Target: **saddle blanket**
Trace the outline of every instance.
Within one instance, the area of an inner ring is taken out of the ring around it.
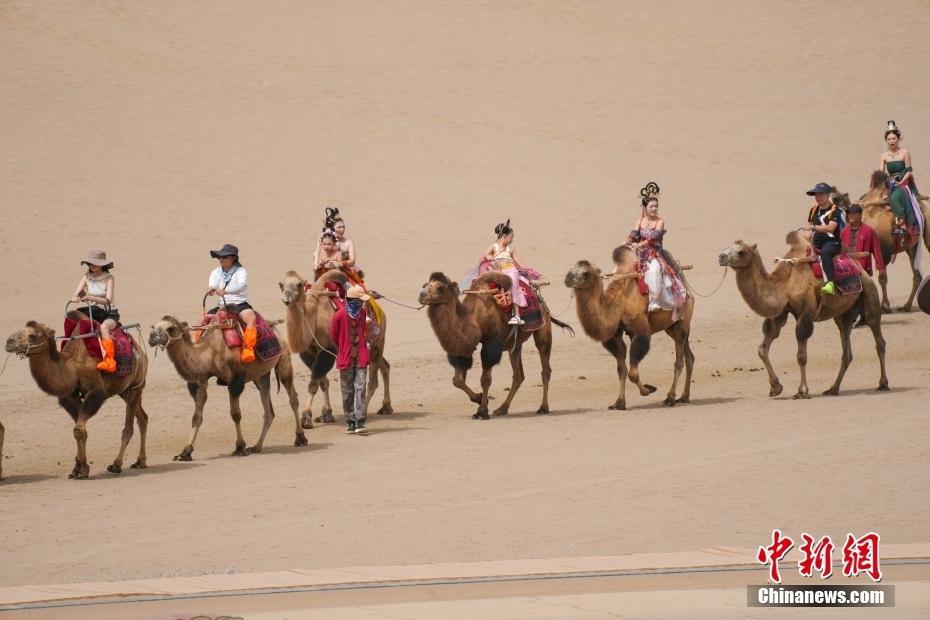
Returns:
[[[528,332],[537,331],[543,324],[543,317],[541,303],[539,296],[534,288],[527,282],[520,280],[520,286],[527,303],[526,307],[520,309],[520,316],[523,320],[524,324],[520,326],[521,331]],[[498,305],[506,312],[510,312],[512,308],[512,299],[508,293],[506,299],[506,303],[502,304],[498,301]],[[488,284],[492,288],[496,288],[493,282]],[[499,294],[495,296],[497,300]]]
[[[860,272],[857,262],[843,253],[835,257],[834,261],[835,283],[841,294],[857,294],[861,292],[863,288]],[[823,280],[823,271],[821,263],[818,261],[809,263],[814,276],[819,279]],[[819,255],[815,252],[813,247],[808,247],[808,256]]]
[[[262,361],[266,361],[282,354],[282,348],[274,330],[259,313],[255,311],[256,317],[257,343],[254,350],[257,358]],[[233,320],[233,326],[221,328],[227,347],[233,348],[242,347],[242,324],[237,314],[224,310],[220,310],[214,314],[204,314],[199,325],[203,326]]]
[[[110,332],[114,343],[117,370],[114,374],[118,376],[126,376],[133,370],[134,356],[132,341],[122,328],[119,326]],[[64,335],[68,337],[75,335],[89,335],[99,328],[98,322],[87,319],[82,319],[78,321],[67,317],[64,322]],[[82,339],[89,355],[94,359],[101,360],[103,356],[98,338],[90,337]],[[61,344],[62,350],[68,341],[64,339]]]

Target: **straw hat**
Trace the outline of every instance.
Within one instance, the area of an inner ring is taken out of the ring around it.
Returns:
[[[360,299],[364,301],[368,301],[371,298],[360,285],[354,285],[348,289],[345,296],[349,299]]]
[[[113,262],[108,260],[105,252],[101,250],[90,250],[86,258],[80,262],[83,264],[98,266],[105,268],[113,268]]]

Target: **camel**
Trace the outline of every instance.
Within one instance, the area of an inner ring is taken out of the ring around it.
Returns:
[[[0,480],[2,480],[2,464],[3,466],[2,460],[3,456],[2,455],[2,450],[4,438],[5,430],[1,422],[0,424]]]
[[[528,333],[508,324],[509,313],[505,313],[496,303],[490,294],[468,294],[463,302],[459,300],[459,288],[442,273],[436,272],[431,275],[419,294],[419,303],[428,307],[428,317],[441,346],[446,351],[448,360],[454,369],[453,385],[466,393],[471,401],[480,405],[472,419],[488,420],[488,394],[491,384],[493,367],[499,363],[504,350],[508,350],[513,373],[510,391],[506,399],[493,413],[497,416],[507,415],[514,396],[525,379],[522,360],[522,346],[532,336],[540,357],[542,368],[543,398],[536,414],[549,414],[548,389],[551,373],[550,359],[552,343],[552,322],[574,334],[571,327],[552,317],[545,305],[541,304],[543,323],[539,329]],[[471,284],[470,291],[492,291],[491,283],[499,290],[510,290],[512,282],[508,275],[492,271],[482,275]],[[482,369],[480,395],[470,389],[466,382],[467,371],[472,367],[472,355],[480,343]]]
[[[800,369],[801,381],[794,398],[810,398],[806,377],[807,343],[813,332],[815,322],[833,319],[840,331],[842,354],[840,370],[833,385],[822,394],[838,396],[842,379],[852,360],[850,334],[859,311],[859,299],[863,300],[863,315],[873,334],[881,368],[878,391],[888,391],[885,363],[886,344],[881,331],[881,310],[877,286],[860,267],[863,290],[860,294],[821,296],[822,281],[814,276],[808,263],[781,261],[770,274],[766,269],[756,247],[740,240],[719,254],[719,265],[733,268],[740,293],[751,309],[764,318],[763,329],[764,338],[758,350],[769,377],[770,397],[778,396],[783,390],[769,359],[769,350],[772,343],[778,337],[790,314],[796,318],[797,359]],[[797,231],[791,231],[785,240],[790,246],[785,259],[804,259],[809,244]]]
[[[38,322],[29,321],[23,329],[11,335],[6,342],[6,351],[28,358],[31,374],[41,390],[57,398],[60,406],[65,409],[74,421],[73,433],[77,444],[75,465],[68,479],[85,479],[89,477],[89,465],[86,452],[87,422],[97,413],[108,398],[119,395],[126,403],[125,420],[119,453],[107,470],[115,474],[121,473],[125,451],[132,436],[134,418],[140,433],[140,449],[138,457],[130,468],[142,469],[147,467],[145,447],[148,416],[142,406],[142,393],[145,386],[147,371],[147,357],[135,339],[131,337],[134,354],[133,370],[125,376],[99,372],[96,368],[97,360],[89,355],[83,342],[76,339],[69,340],[62,351],[57,350],[54,330]],[[79,319],[84,316],[72,312],[72,318]]]
[[[648,298],[640,292],[635,278],[623,278],[622,274],[632,273],[635,261],[634,251],[621,246],[614,253],[617,268],[613,275],[621,275],[604,285],[600,270],[586,260],[579,261],[565,276],[565,285],[574,291],[577,313],[585,333],[594,340],[601,343],[616,359],[619,382],[619,395],[609,410],[626,410],[626,377],[638,387],[640,395],[646,396],[656,391],[656,387],[641,382],[638,366],[649,350],[651,335],[663,330],[675,341],[676,355],[672,384],[663,402],[666,407],[689,402],[692,372],[695,358],[690,348],[689,337],[695,299],[691,296],[675,318],[672,311],[662,310],[647,313]],[[685,369],[685,379],[681,396],[676,398],[677,387],[682,369]],[[628,371],[625,361],[627,346],[623,338],[624,334],[630,338],[630,366]]]
[[[316,394],[322,387],[324,400],[321,416],[314,421],[325,423],[334,423],[329,393],[329,381],[327,374],[334,364],[336,357],[336,347],[329,337],[329,326],[335,312],[326,293],[325,284],[331,281],[343,286],[348,279],[341,271],[332,270],[325,273],[307,290],[307,283],[296,271],[290,270],[279,283],[282,294],[282,301],[286,307],[285,321],[290,349],[299,353],[300,358],[311,371],[311,378],[308,387],[310,399],[302,415],[305,428],[311,427],[311,408]],[[367,401],[366,405],[370,403],[379,384],[378,371],[383,378],[384,390],[382,405],[377,415],[389,415],[393,413],[389,389],[390,365],[384,356],[386,337],[386,316],[376,340],[370,347],[370,368],[374,370],[368,373]]]
[[[886,265],[893,259],[896,250],[892,233],[895,223],[895,217],[888,206],[887,189],[888,174],[882,170],[876,170],[872,173],[869,191],[860,198],[859,203],[863,207],[862,221],[875,229],[881,246],[883,258]],[[911,242],[910,236],[905,236],[903,245],[897,252],[905,252],[909,259],[912,272],[912,288],[906,303],[898,308],[899,311],[910,312],[917,289],[921,282],[921,275],[915,267],[915,260],[920,248],[919,241]],[[887,271],[879,274],[878,278],[882,293],[881,306],[883,313],[892,312],[887,290]],[[850,205],[848,193],[833,193],[833,202],[844,209]],[[924,226],[924,245],[930,252],[930,226]],[[928,210],[921,197],[920,205],[925,223]]]
[[[179,375],[186,381],[188,390],[195,403],[195,408],[192,420],[192,433],[188,443],[173,460],[191,461],[195,441],[203,419],[203,410],[207,397],[207,387],[210,377],[216,377],[218,384],[228,386],[230,414],[236,429],[236,441],[233,455],[240,456],[261,452],[265,438],[275,416],[271,398],[271,373],[274,369],[279,388],[284,384],[295,419],[296,431],[294,446],[306,446],[308,442],[298,416],[298,398],[293,385],[293,369],[286,343],[280,339],[283,351],[280,355],[265,361],[258,359],[248,364],[241,363],[238,349],[228,347],[221,330],[213,327],[206,329],[198,343],[192,341],[187,324],[166,315],[153,326],[149,336],[149,345],[164,348]],[[253,382],[259,390],[264,413],[262,430],[258,442],[248,449],[242,434],[239,400],[247,382]]]

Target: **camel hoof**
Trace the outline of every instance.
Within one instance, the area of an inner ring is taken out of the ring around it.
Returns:
[[[262,448],[257,446],[247,447],[247,452],[250,454],[255,454],[260,453],[262,452]]]
[[[839,394],[839,390],[840,389],[831,387],[823,392],[822,394],[824,395],[833,396],[838,396]]]
[[[781,394],[783,390],[783,386],[781,384],[777,384],[772,386],[770,390],[769,397],[776,397]]]
[[[394,411],[391,405],[384,405],[377,411],[377,415],[391,415],[395,412]]]
[[[682,396],[675,401],[678,403],[689,403],[690,401],[690,397],[688,396]]]
[[[811,398],[809,394],[807,393],[797,392],[793,397],[793,399],[797,400],[802,399],[809,399]]]
[[[484,413],[480,412],[476,412],[472,417],[472,419],[481,420],[488,420],[490,419],[489,415],[485,412]]]
[[[910,306],[901,306],[897,308],[898,313],[899,312],[903,312],[908,313],[912,311],[912,307]]]
[[[626,410],[625,401],[619,400],[613,404],[608,407],[609,410]]]
[[[175,461],[192,461],[192,456],[193,448],[190,446],[184,448],[180,454],[176,455],[173,459]]]
[[[113,463],[107,467],[107,471],[113,474],[121,474],[122,472],[122,468],[119,464]]]
[[[880,384],[876,389],[876,391],[890,391],[889,385],[885,384]]]
[[[251,452],[244,446],[240,447],[237,447],[232,454],[234,456],[242,456],[240,457],[248,456]]]
[[[893,312],[890,306],[882,306],[881,310],[882,314],[890,314]]]
[[[509,411],[507,409],[499,408],[493,412],[494,417],[495,416],[504,416],[508,415]]]
[[[313,428],[313,423],[312,414],[308,411],[302,415],[301,420],[301,427],[304,429],[309,430]]]
[[[294,446],[297,447],[308,446],[308,441],[305,435],[301,434],[297,434],[295,438]]]
[[[657,391],[657,387],[650,384],[645,384],[644,386],[646,390],[646,392],[642,395],[648,395],[653,393]]]
[[[147,468],[147,466],[146,462],[140,459],[135,462],[131,465],[131,469],[143,469]]]
[[[87,479],[89,476],[89,466],[86,465],[83,467],[76,466],[69,476],[69,479]]]
[[[541,407],[536,411],[536,415],[547,415],[551,412],[550,411],[548,407]]]
[[[669,407],[675,406],[676,402],[673,396],[667,396],[665,400],[664,398],[663,404],[664,406]]]

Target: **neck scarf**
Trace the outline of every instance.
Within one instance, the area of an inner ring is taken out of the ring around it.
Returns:
[[[358,318],[364,302],[360,299],[349,299],[347,303],[347,313],[353,320]]]

